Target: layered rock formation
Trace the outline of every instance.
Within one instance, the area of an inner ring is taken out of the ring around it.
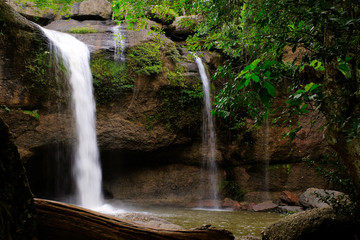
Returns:
[[[97,103],[97,131],[103,169],[104,188],[116,198],[150,203],[185,204],[206,197],[207,177],[202,176],[201,166],[202,162],[200,125],[201,121],[201,107],[200,82],[195,63],[186,59],[187,53],[181,45],[177,45],[165,36],[160,36],[165,46],[159,48],[155,46],[155,37],[149,34],[149,30],[134,31],[124,30],[127,43],[127,61],[115,66],[123,68],[122,72],[113,72],[114,37],[113,32],[114,23],[109,20],[61,20],[50,23],[47,28],[65,32],[72,32],[77,29],[86,29],[87,33],[72,34],[89,45],[92,55],[92,65]],[[72,116],[69,110],[67,87],[61,80],[55,81],[46,39],[43,38],[35,26],[21,18],[22,25],[12,23],[12,19],[6,19],[5,40],[0,42],[0,106],[0,116],[4,118],[15,135],[15,141],[23,160],[28,162],[27,166],[35,193],[39,195],[53,198],[60,197],[55,187],[65,188],[61,194],[67,194],[72,191],[70,170],[72,150],[72,145],[74,141]],[[320,178],[300,160],[304,157],[318,159],[327,147],[322,140],[322,133],[317,131],[318,126],[313,126],[311,118],[300,117],[298,120],[305,126],[299,134],[300,138],[291,143],[286,139],[282,139],[282,133],[289,130],[280,126],[270,125],[263,128],[242,133],[236,137],[228,136],[229,130],[218,122],[218,141],[217,161],[219,165],[220,183],[230,183],[243,193],[248,192],[244,200],[260,202],[267,198],[278,199],[282,191],[302,192],[309,187],[325,187],[325,181]],[[146,66],[137,66],[135,59],[146,53],[151,57],[156,56],[161,62],[158,72],[148,74],[141,72]],[[108,74],[113,79],[126,82],[127,89],[122,84],[117,91],[110,91],[115,85],[108,86],[101,83],[108,80]],[[205,59],[211,71],[217,66],[221,58],[214,54],[205,54]],[[266,162],[269,162],[268,179],[264,178]],[[221,83],[217,81],[214,85],[221,88]],[[266,191],[274,193],[267,196]],[[39,170],[43,171],[42,175],[38,174]],[[159,24],[150,22],[154,26]]]

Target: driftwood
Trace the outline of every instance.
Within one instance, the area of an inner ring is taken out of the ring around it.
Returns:
[[[219,230],[211,228],[203,228],[187,230],[166,230],[147,228],[127,222],[121,220],[117,218],[72,205],[49,200],[35,199],[35,204],[38,215],[38,229],[39,239],[66,240],[120,240],[124,239],[128,240],[133,239],[150,240],[148,239],[161,240],[186,240],[233,240],[234,236],[229,232],[225,230]]]

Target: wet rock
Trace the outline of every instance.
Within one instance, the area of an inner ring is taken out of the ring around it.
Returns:
[[[280,195],[280,200],[285,203],[289,205],[297,205],[298,207],[299,203],[299,195],[296,194],[288,191],[283,191],[281,197]]]
[[[94,31],[95,32],[91,32],[82,34],[70,34],[72,35],[81,41],[87,44],[91,53],[99,50],[104,51],[113,51],[114,45],[114,34],[112,29],[115,25],[114,21],[108,20],[88,20],[82,21],[71,19],[69,20],[58,20],[53,22],[45,27],[45,28],[62,32],[68,33],[72,30],[84,28]]]
[[[322,200],[320,199],[323,198],[327,198],[334,199],[338,199],[342,198],[339,196],[344,196],[344,193],[337,191],[332,190],[328,190],[313,188],[308,188],[305,192],[300,195],[299,201],[301,205],[307,208],[319,208],[330,207],[330,205]]]
[[[73,6],[70,14],[70,18],[81,20],[96,20],[111,19],[112,15],[112,7],[110,2],[105,0],[87,0],[87,1],[76,3]]]
[[[231,209],[238,210],[242,209],[242,207],[239,202],[236,201],[229,198],[226,198],[222,201],[221,206],[223,208],[229,208]]]
[[[256,212],[271,211],[277,208],[279,206],[271,201],[267,201],[256,205],[252,207],[252,210]]]
[[[262,240],[291,240],[295,239],[300,240],[334,239],[354,239],[355,225],[352,219],[346,216],[336,212],[331,208],[323,208],[319,209],[314,209],[294,214],[281,219],[268,227],[262,232]]]
[[[14,239],[31,240],[36,239],[36,225],[35,221],[36,211],[34,205],[33,198],[25,172],[25,169],[19,155],[8,127],[0,117],[0,189],[0,239]],[[2,7],[0,2],[0,9]]]

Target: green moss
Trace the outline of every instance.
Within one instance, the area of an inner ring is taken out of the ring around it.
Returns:
[[[68,32],[76,34],[80,34],[93,33],[97,33],[98,31],[90,27],[78,27],[76,28],[72,28],[68,30]]]
[[[185,126],[192,127],[199,125],[202,103],[202,89],[200,84],[196,84],[194,85],[182,86],[177,86],[169,85],[162,88],[159,92],[159,97],[163,103],[159,110],[155,115],[156,119],[165,125],[168,131],[175,131],[181,129]]]
[[[134,48],[130,49],[127,55],[128,65],[131,70],[139,76],[142,75],[149,76],[159,74],[162,70],[162,62],[160,56],[160,45],[153,43],[144,43]]]
[[[247,192],[247,191],[243,189],[234,181],[229,181],[225,180],[220,183],[220,191],[221,193],[224,197],[228,197],[236,201],[243,201],[244,196]]]
[[[104,54],[98,54],[92,57],[90,65],[93,76],[93,80],[96,98],[99,103],[113,102],[119,100],[120,97],[129,92],[133,90],[134,84],[134,80],[129,76],[128,71],[127,63],[117,62],[114,61]]]
[[[40,51],[36,53],[34,58],[30,58],[30,57],[25,60],[25,71],[23,75],[25,77],[31,80],[33,82],[32,83],[31,87],[36,90],[44,90],[49,88],[50,86],[51,88],[50,83],[48,77],[50,67],[51,69],[50,60],[50,55],[49,51],[45,50],[46,51]]]
[[[181,56],[176,48],[175,43],[169,43],[171,44],[167,44],[166,47],[165,53],[167,57],[171,59],[175,65],[179,65],[177,64],[180,63],[181,59]]]
[[[23,110],[24,113],[29,115],[33,117],[37,120],[40,120],[40,116],[39,115],[38,110],[32,110],[34,111],[28,110]]]

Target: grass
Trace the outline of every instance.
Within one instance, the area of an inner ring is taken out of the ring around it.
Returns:
[[[94,33],[97,33],[98,31],[90,27],[78,27],[76,28],[72,28],[68,30],[68,32],[76,34]]]

